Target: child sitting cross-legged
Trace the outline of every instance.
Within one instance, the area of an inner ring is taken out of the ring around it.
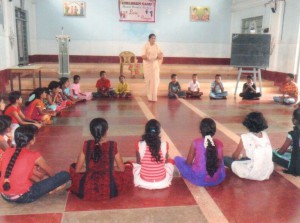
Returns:
[[[3,155],[0,183],[0,191],[3,199],[9,202],[22,203],[29,203],[35,201],[48,193],[52,193],[60,189],[66,188],[66,183],[70,180],[70,175],[66,172],[60,172],[56,174],[53,174],[51,169],[39,152],[34,151],[30,148],[35,142],[35,136],[37,129],[34,125],[28,125],[26,126],[22,126],[16,129],[15,134],[16,148],[8,148]],[[39,172],[39,175],[35,175],[35,172]]]
[[[111,84],[110,80],[106,77],[106,73],[105,71],[101,71],[100,74],[100,78],[97,82],[96,84],[97,92],[95,93],[93,93],[93,97],[96,98],[109,98],[116,97],[116,92],[111,88]]]
[[[222,142],[217,139],[213,138],[216,132],[216,123],[211,118],[206,118],[201,121],[200,126],[200,130],[202,137],[194,140],[191,146],[188,154],[187,159],[180,157],[175,157],[174,161],[181,175],[192,183],[199,186],[213,186],[221,183],[225,178],[225,169],[223,159],[223,146]]]
[[[243,92],[238,96],[242,97],[243,100],[257,100],[261,97],[261,93],[257,92],[256,91],[256,86],[253,80],[253,76],[252,75],[248,75],[247,77],[247,81],[243,86]]]
[[[169,89],[168,95],[169,99],[184,98],[186,98],[186,93],[180,89],[182,88],[181,87],[178,81],[177,80],[177,76],[176,74],[172,74],[171,77],[171,82],[169,84],[168,91]]]
[[[121,98],[131,98],[131,92],[129,91],[129,87],[125,80],[125,76],[124,75],[120,75],[119,77],[119,81],[120,83],[118,85],[116,92],[120,99]]]
[[[134,182],[135,186],[147,189],[161,189],[169,187],[173,178],[174,166],[174,161],[170,159],[169,160],[168,149],[169,151],[168,142],[162,141],[160,136],[161,128],[160,124],[157,120],[153,119],[148,121],[145,127],[145,132],[143,136],[142,135],[142,140],[137,143],[137,150],[136,154],[137,158],[137,163],[134,163],[133,173],[134,175]]]
[[[70,87],[70,93],[72,97],[78,100],[91,100],[92,98],[92,93],[90,92],[81,92],[80,85],[80,79],[81,79],[79,75],[74,75],[73,78],[73,82]]]
[[[215,79],[211,84],[210,100],[211,99],[226,99],[226,98],[228,94],[225,90],[224,92],[224,87],[221,79],[221,75],[219,74],[218,73],[215,77]]]
[[[268,129],[268,124],[261,112],[250,112],[243,121],[243,125],[250,131],[247,133],[241,135],[241,139],[236,150],[231,157],[224,157],[224,162],[227,167],[231,168],[234,173],[241,178],[253,180],[261,181],[269,179],[273,171],[274,167],[272,160],[272,147],[269,138],[267,134],[264,130]]]
[[[47,89],[45,88],[36,88],[30,95],[28,100],[25,104],[25,111],[24,113],[26,118],[42,122],[45,124],[51,124],[51,117],[56,115],[56,112],[49,110],[47,110],[44,101],[47,97]]]
[[[286,139],[284,143],[280,148],[273,152],[273,161],[279,165],[285,168],[284,172],[290,174],[297,176],[300,176],[300,149],[299,145],[300,135],[300,107],[293,112],[293,116],[292,121],[294,125],[294,126],[293,130],[289,132]]]
[[[192,81],[190,81],[188,86],[188,90],[186,94],[188,98],[200,98],[203,94],[204,93],[200,92],[200,83],[196,80],[198,79],[197,74],[193,74],[192,77]]]
[[[281,103],[286,104],[284,105],[289,105],[297,103],[298,99],[298,87],[296,83],[294,81],[294,74],[288,73],[290,74],[287,74],[285,82],[281,88],[281,90],[282,96],[276,96],[272,99],[274,99],[274,102]]]
[[[118,150],[117,144],[116,142],[107,140],[108,124],[106,120],[102,118],[95,118],[90,123],[90,132],[93,137],[93,140],[89,140],[84,142],[83,148],[80,152],[78,158],[77,163],[72,164],[70,168],[71,177],[72,181],[71,192],[75,194],[80,198],[86,200],[104,200],[113,198],[133,188],[133,184],[132,163],[124,164],[122,157]]]

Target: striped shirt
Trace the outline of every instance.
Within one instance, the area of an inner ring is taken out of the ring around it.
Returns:
[[[168,143],[162,141],[161,144],[160,154],[161,156],[161,162],[156,162],[156,160],[152,158],[150,150],[145,141],[140,141],[142,142],[138,142],[138,144],[137,149],[140,155],[141,161],[141,170],[140,175],[143,180],[150,182],[158,182],[164,180],[166,176],[165,164],[165,160],[168,150]]]

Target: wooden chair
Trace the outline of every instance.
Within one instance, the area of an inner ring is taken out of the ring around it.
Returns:
[[[124,75],[123,74],[124,65],[131,65],[136,66],[137,60],[137,59],[134,53],[133,53],[129,51],[124,51],[119,54],[120,62],[120,75]],[[131,78],[132,77],[135,75],[131,74]]]

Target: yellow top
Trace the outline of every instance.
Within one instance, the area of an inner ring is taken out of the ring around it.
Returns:
[[[129,89],[128,84],[124,82],[125,83],[119,83],[117,88],[116,91],[118,94],[127,93],[129,92]]]

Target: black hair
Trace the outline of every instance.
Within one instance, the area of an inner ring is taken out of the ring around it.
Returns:
[[[197,77],[198,75],[197,74],[193,74],[192,77]]]
[[[80,76],[78,75],[74,75],[73,78],[73,82],[74,82],[78,79],[80,79]]]
[[[7,105],[6,106],[3,113],[5,113],[5,112],[11,105],[15,104],[18,99],[20,99],[21,95],[21,92],[19,91],[13,91],[9,93],[8,99],[10,103]]]
[[[48,86],[48,89],[51,90],[55,89],[60,87],[60,83],[56,81],[51,81]]]
[[[4,191],[8,191],[10,189],[10,185],[9,178],[10,176],[16,161],[18,157],[21,152],[22,148],[26,147],[33,138],[34,140],[34,137],[37,132],[37,127],[33,125],[23,125],[25,126],[21,126],[16,129],[14,136],[16,144],[16,148],[11,158],[5,171],[3,189]]]
[[[248,79],[249,79],[253,80],[253,76],[252,75],[248,75],[247,78]]]
[[[220,164],[220,161],[218,157],[218,151],[215,145],[212,145],[216,143],[209,141],[208,139],[208,144],[206,148],[206,169],[209,176],[213,177],[214,175],[217,171]],[[204,118],[200,123],[200,131],[202,135],[202,137],[209,136],[213,137],[215,135],[216,131],[216,124],[214,120],[210,118]]]
[[[174,78],[177,77],[177,74],[172,74],[171,77],[172,80]]]
[[[295,77],[295,75],[291,73],[289,73],[286,75],[292,79],[296,78]]]
[[[25,104],[25,106],[27,106],[31,104],[31,102],[32,102],[36,99],[40,99],[42,94],[45,92],[47,93],[46,90],[46,88],[38,88],[34,90],[29,96],[29,98],[33,95],[35,95],[35,99],[31,101],[27,101]]]
[[[145,132],[143,136],[142,134],[142,140],[146,142],[146,143],[149,147],[150,152],[153,160],[154,160],[157,162],[161,162],[160,147],[161,149],[161,136],[160,138],[161,127],[160,123],[156,120],[154,119],[152,119],[148,121],[145,126]]]
[[[106,72],[102,70],[101,72],[100,70],[100,77],[103,77],[104,74],[106,74]]]
[[[152,37],[156,37],[156,35],[152,33],[151,34],[150,33],[148,37],[149,41]]]
[[[221,74],[216,74],[215,77],[221,77]]]
[[[101,118],[94,118],[90,123],[90,132],[94,139],[95,148],[94,149],[92,156],[92,158],[94,162],[98,162],[100,160],[101,154],[101,146],[99,143],[100,141],[106,133],[108,129],[108,123],[105,119]]]
[[[59,83],[60,83],[60,87],[62,87],[68,80],[69,82],[69,78],[65,77],[62,77],[58,80],[60,80]]]
[[[9,127],[10,127],[12,120],[10,116],[5,115],[1,115],[0,118],[0,135],[4,134]]]
[[[268,128],[268,124],[266,120],[261,112],[250,112],[245,118],[243,122],[243,124],[249,131],[254,133],[258,133]]]
[[[300,126],[300,108],[296,108],[298,109],[294,110],[293,115],[293,124],[296,126]]]
[[[122,78],[126,79],[127,78],[123,75],[120,75],[119,78],[119,80]]]

